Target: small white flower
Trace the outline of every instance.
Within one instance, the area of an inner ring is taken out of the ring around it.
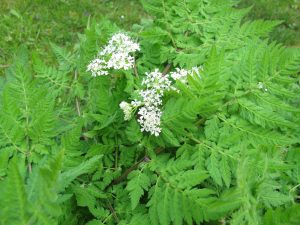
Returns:
[[[145,90],[141,90],[139,93],[143,100],[144,105],[149,106],[153,105],[156,106],[161,105],[162,103],[162,99],[161,101],[162,95],[163,94],[158,93],[157,90],[153,89],[147,89]]]
[[[178,68],[176,68],[176,72],[170,72],[170,76],[175,80],[179,80],[184,83],[187,83],[187,78],[188,74],[189,74],[192,72],[184,69]]]
[[[97,59],[92,60],[88,66],[87,67],[87,71],[89,71],[91,72],[93,77],[104,75],[108,75],[107,69],[108,67],[106,62],[102,59],[95,58]]]
[[[159,135],[161,131],[160,125],[161,123],[161,110],[155,107],[149,107],[143,106],[145,107],[141,107],[138,112],[139,117],[138,122],[140,123],[141,127],[141,128],[142,133],[143,131],[150,132],[152,135],[159,136]]]
[[[117,52],[119,53],[112,54],[110,58],[107,63],[108,68],[112,68],[116,70],[121,69],[127,70],[133,67],[134,65],[134,59],[132,56],[126,55],[128,54],[121,52]]]
[[[257,85],[258,88],[265,91],[266,93],[268,90],[265,85],[261,82],[260,81]]]
[[[140,47],[138,43],[133,42],[128,36],[122,33],[118,33],[113,35],[109,42],[99,54],[102,55],[107,55],[121,52],[129,54],[137,51],[140,51]]]
[[[260,81],[257,85],[258,88],[260,89],[264,89],[264,84],[261,82]]]
[[[132,116],[132,112],[133,110],[132,105],[124,101],[122,101],[119,105],[122,110],[123,110],[124,116],[124,120],[130,120]]]
[[[186,84],[187,83],[187,79],[188,75],[196,75],[202,78],[199,72],[203,70],[203,67],[201,66],[198,67],[192,67],[192,69],[191,70],[187,70],[182,68],[175,68],[176,71],[174,72],[170,72],[170,75],[173,80],[179,80],[184,83]]]
[[[133,100],[132,102],[131,100],[131,105],[136,108],[142,105],[142,102],[137,100]]]
[[[172,83],[170,79],[169,80],[169,75],[164,75],[157,69],[153,70],[155,71],[148,73],[147,71],[146,74],[146,78],[142,80],[142,85],[144,85],[148,88],[146,89],[153,89],[159,93],[163,93],[165,90],[169,90],[173,89],[171,87]]]
[[[200,73],[200,71],[203,71],[203,67],[201,66],[197,67],[192,67],[191,71],[190,72],[191,74],[195,74],[201,78],[202,80],[202,77]]]

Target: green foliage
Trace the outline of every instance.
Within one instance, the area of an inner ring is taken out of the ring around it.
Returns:
[[[150,184],[150,180],[148,176],[140,171],[133,171],[128,177],[130,180],[127,185],[126,189],[130,192],[130,196],[132,207],[132,209],[135,209],[138,204],[141,197],[144,193],[145,190],[146,192],[149,188]]]
[[[26,182],[17,164],[17,158],[12,159],[8,173],[8,178],[2,183],[5,197],[4,201],[1,201],[2,215],[0,220],[1,224],[26,224],[30,223],[37,224],[57,224],[57,218],[60,214],[60,206],[57,200],[57,194],[54,190],[57,185],[57,181],[62,161],[62,154],[58,154],[54,159],[49,159],[49,165],[42,165],[34,169],[31,175]]]
[[[249,19],[265,19],[280,20],[282,21],[281,25],[274,29],[271,35],[272,39],[281,42],[285,43],[286,45],[290,45],[299,46],[299,30],[300,26],[299,21],[299,16],[300,4],[299,0],[287,0],[283,1],[277,0],[242,0],[239,5],[239,7],[245,7],[252,6],[252,10],[247,17]]]
[[[109,76],[92,77],[86,67],[112,35],[121,29],[115,24],[103,18],[98,24],[90,23],[85,32],[79,36],[79,41],[71,51],[53,40],[50,45],[55,59],[21,47],[1,83],[0,106],[0,225],[27,224],[109,224],[131,225],[208,224],[296,224],[299,220],[299,169],[300,103],[299,70],[300,52],[286,48],[268,39],[268,35],[279,22],[261,20],[242,22],[250,9],[239,9],[235,7],[239,1],[218,0],[212,1],[200,0],[141,0],[143,7],[149,14],[148,18],[133,26],[130,35],[141,43],[141,51],[135,55],[136,60],[134,69],[109,71]],[[159,68],[165,74],[179,66],[188,70],[196,66],[200,68],[199,73],[188,76],[186,82],[177,81],[172,84],[178,90],[166,92],[162,100],[161,134],[157,137],[141,130],[136,112],[129,121],[125,121],[123,113],[119,106],[122,101],[128,102],[136,98],[146,72]]]

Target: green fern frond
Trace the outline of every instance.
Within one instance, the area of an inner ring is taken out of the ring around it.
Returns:
[[[274,28],[282,23],[281,21],[268,21],[260,20],[256,20],[252,22],[246,21],[240,28],[240,32],[243,33],[241,34],[246,36],[249,34],[254,37],[256,36],[263,37],[268,37],[269,34]]]
[[[223,134],[226,136],[230,134],[230,129],[233,132],[237,131],[242,133],[238,135],[244,138],[247,138],[249,142],[255,145],[260,145],[260,143],[269,144],[289,145],[297,142],[296,138],[292,136],[285,136],[278,132],[273,130],[258,128],[257,127],[252,125],[248,122],[240,118],[234,117],[227,119],[226,120],[223,116],[219,117],[228,127],[226,125],[225,129],[226,127],[228,133],[227,135]]]
[[[28,223],[30,219],[30,210],[32,206],[27,200],[26,191],[24,183],[24,179],[19,170],[17,163],[17,158],[14,158],[10,165],[8,172],[8,178],[5,184],[5,192],[1,196],[2,201],[4,201],[2,207],[3,212],[2,217],[3,216],[0,220],[4,224],[14,224],[19,225]]]
[[[171,159],[168,161],[167,165],[162,166],[166,157],[159,158],[155,159],[156,161],[151,162],[150,168],[157,176],[155,185],[150,190],[150,199],[147,205],[149,208],[149,213],[150,219],[153,224],[182,224],[184,220],[188,224],[192,224],[194,220],[198,223],[210,218],[209,212],[210,204],[218,204],[217,198],[213,197],[215,191],[204,188],[194,188],[208,178],[207,172],[200,167],[195,167],[193,170],[193,161],[190,160],[182,156],[175,161]],[[237,207],[236,203],[233,208],[228,207],[223,210],[227,213],[229,209],[232,209]]]
[[[148,176],[140,171],[132,171],[128,177],[129,181],[126,188],[129,192],[131,203],[132,210],[135,209],[138,204],[140,199],[144,193],[144,191],[148,191],[148,189],[150,185],[150,180]]]
[[[284,66],[282,66],[279,72],[282,76],[293,76],[299,73],[300,67],[300,54],[298,50],[297,52],[288,58],[290,59],[286,61],[288,62],[285,62]]]
[[[70,89],[70,82],[71,82],[69,74],[68,76],[68,71],[57,70],[56,68],[47,66],[39,59],[36,57],[34,61],[34,71],[35,71],[37,75],[35,77],[39,78],[42,82],[46,84],[49,88],[54,90],[53,96],[57,96],[65,92],[69,89]]]
[[[69,71],[74,67],[75,63],[75,57],[73,54],[53,43],[51,43],[51,47],[55,55],[58,60],[60,67],[63,71]]]
[[[240,114],[243,118],[247,120],[253,124],[256,124],[263,127],[263,128],[267,127],[271,128],[278,127],[282,128],[287,127],[292,129],[297,127],[295,124],[287,120],[276,113],[268,110],[257,105],[245,99],[240,99],[238,102],[241,108]]]
[[[94,170],[99,166],[100,160],[103,157],[100,155],[96,156],[95,156],[75,167],[69,169],[61,174],[59,178],[59,183],[60,185],[59,190],[63,190],[64,189],[76,178],[81,175],[92,171],[93,170]]]

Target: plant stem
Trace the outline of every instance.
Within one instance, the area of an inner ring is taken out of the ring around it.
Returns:
[[[120,176],[113,180],[105,189],[107,189],[112,186],[120,183],[124,180],[126,179],[130,172],[131,172],[136,169],[137,169],[141,162],[142,163],[145,159],[145,157],[144,157],[141,159],[129,168]]]
[[[121,222],[120,221],[120,220],[117,215],[109,200],[107,200],[107,205],[113,216],[117,223]]]
[[[76,95],[75,100],[76,104],[76,108],[78,116],[81,116],[80,104],[79,99]],[[75,83],[78,79],[78,72],[76,68],[74,75],[74,77]]]
[[[115,147],[116,145],[115,150],[115,168],[117,171],[118,165],[118,155],[119,149],[118,138],[119,137],[115,136]]]
[[[136,65],[136,64],[135,62],[134,66],[133,70],[134,68],[134,73],[136,77],[139,77]]]
[[[171,67],[171,65],[169,62],[165,67],[162,73],[163,76],[167,74],[169,71]]]
[[[140,160],[126,170],[125,171],[122,175],[114,179],[105,189],[106,190],[110,187],[116,185],[120,183],[124,180],[126,179],[129,174],[129,173],[138,168],[139,165],[143,162],[147,162],[149,159],[149,157],[146,153]],[[162,148],[158,148],[155,152],[157,153],[155,154],[160,154],[163,150]]]
[[[32,166],[30,162],[28,162],[28,170],[30,174],[32,171]]]

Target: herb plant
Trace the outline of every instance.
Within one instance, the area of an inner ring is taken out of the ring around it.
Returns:
[[[299,73],[300,53],[268,40],[268,35],[280,22],[259,20],[240,23],[250,9],[236,9],[237,0],[142,0],[142,5],[152,18],[133,26],[129,33],[107,20],[89,25],[79,41],[70,52],[52,43],[51,48],[57,59],[55,64],[49,65],[43,57],[21,46],[1,85],[0,138],[0,225],[43,224],[94,225],[105,224],[138,225],[247,224],[251,225],[298,224],[300,212],[299,198],[300,168],[300,122]]]

